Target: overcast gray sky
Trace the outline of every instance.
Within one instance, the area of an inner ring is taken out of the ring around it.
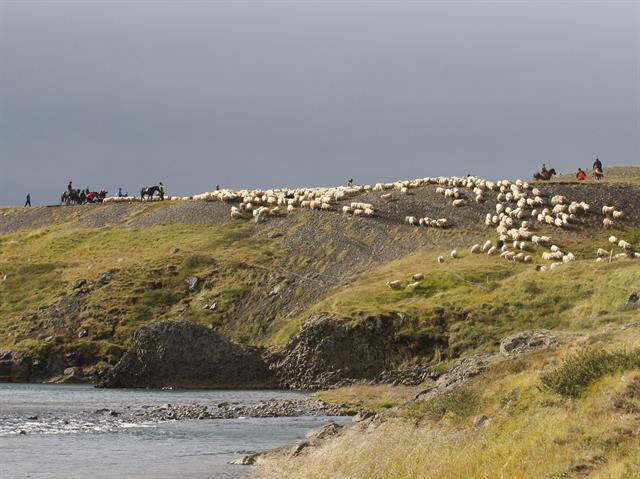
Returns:
[[[565,171],[590,165],[597,155],[607,164],[640,164],[640,2],[370,2],[56,1],[0,1],[0,204],[22,204],[28,191],[36,203],[55,202],[71,178],[77,186],[138,192],[141,186],[164,181],[173,195],[211,191],[217,184],[230,187],[336,185],[352,177],[359,183],[429,176],[473,173],[493,177],[528,177],[543,161]]]

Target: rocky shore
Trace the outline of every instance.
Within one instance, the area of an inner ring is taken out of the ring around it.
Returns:
[[[316,416],[342,416],[352,414],[352,410],[342,405],[333,405],[311,399],[289,400],[281,400],[274,399],[251,405],[225,402],[213,405],[198,404],[178,405],[167,404],[160,406],[145,408],[134,412],[130,415],[137,420],[148,421],[188,420],[193,419],[230,419],[250,417],[256,418],[279,417]]]

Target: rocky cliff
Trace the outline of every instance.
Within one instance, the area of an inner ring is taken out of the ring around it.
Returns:
[[[277,385],[274,374],[262,359],[259,349],[247,347],[232,343],[208,328],[186,321],[166,320],[142,327],[135,333],[133,345],[101,381],[102,387],[154,387],[205,388],[269,388]]]

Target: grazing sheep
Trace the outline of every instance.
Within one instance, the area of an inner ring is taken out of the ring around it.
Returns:
[[[611,206],[606,206],[606,205],[602,207],[602,213],[606,215],[609,214],[611,214],[615,211],[615,207]]]
[[[451,258],[455,259],[459,259],[458,253],[457,250],[453,249],[450,253]]]
[[[550,270],[552,270],[562,265],[564,263],[558,262],[554,262],[549,266]]]
[[[610,255],[610,252],[601,248],[598,248],[596,255],[598,258],[602,258],[607,257]]]
[[[491,246],[487,252],[488,255],[493,255],[497,253],[498,249],[496,246]]]
[[[389,201],[392,199],[392,195],[391,193],[387,193],[380,196],[381,199],[388,202]]]
[[[401,289],[401,285],[400,281],[396,280],[394,280],[386,283],[387,286],[391,289],[397,290]]]
[[[617,237],[612,235],[608,239],[609,242],[613,244],[617,244],[618,242],[618,241]]]
[[[409,289],[410,289],[414,290],[420,286],[420,282],[418,281],[416,281],[416,282],[408,284],[407,287]]]
[[[485,252],[491,248],[492,244],[493,243],[489,240],[488,240],[483,244],[482,249],[482,251],[486,251]]]
[[[615,219],[619,219],[623,217],[624,215],[625,214],[621,211],[613,211],[612,213],[612,217]]]
[[[415,273],[417,274],[412,275],[412,279],[415,281],[419,281],[424,279],[424,274],[420,273]]]
[[[455,207],[459,207],[465,205],[465,201],[462,199],[457,199],[453,201],[452,204]]]
[[[471,247],[470,252],[476,254],[481,252],[481,248],[479,244],[475,244]]]
[[[445,262],[445,258],[442,256],[438,256],[437,258],[437,262],[440,264],[444,263]]]
[[[523,258],[523,262],[526,263],[531,263],[533,262],[533,258],[529,255],[527,255]]]
[[[596,262],[600,262],[603,261],[604,258],[602,257],[597,257],[596,260]]]
[[[621,239],[618,243],[618,245],[621,249],[626,250],[631,248],[631,244],[626,241],[622,240]]]

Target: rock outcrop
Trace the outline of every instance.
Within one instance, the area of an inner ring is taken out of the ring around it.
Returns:
[[[100,383],[101,387],[141,387],[218,388],[232,389],[237,388],[269,388],[277,385],[275,375],[269,370],[258,349],[234,344],[208,328],[191,322],[168,320],[154,323],[139,329],[134,336],[134,344],[114,367],[108,372]]]
[[[542,329],[540,330],[533,330],[520,332],[509,336],[502,340],[500,344],[500,352],[505,355],[513,355],[522,353],[533,349],[548,348],[555,346],[557,343],[556,337],[547,330]]]
[[[68,365],[67,359],[60,353],[52,353],[41,358],[35,357],[24,351],[0,350],[0,382],[14,382],[18,383],[35,382],[41,382],[53,376],[61,374]]]
[[[4,351],[0,351],[0,382],[28,382],[31,376],[32,360],[25,352]]]
[[[319,389],[350,382],[354,380],[372,379],[391,367],[400,353],[396,342],[393,318],[386,316],[372,316],[354,324],[326,315],[319,315],[307,320],[297,335],[292,338],[283,350],[270,358],[270,367],[277,375],[281,386],[294,389]]]

